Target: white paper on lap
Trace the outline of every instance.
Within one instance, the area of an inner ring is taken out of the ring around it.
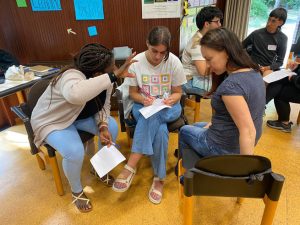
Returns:
[[[263,80],[267,83],[271,83],[282,79],[289,76],[296,75],[296,73],[289,70],[278,70],[280,71],[276,71],[269,74],[264,77],[263,76]]]
[[[163,109],[166,108],[171,108],[171,106],[169,106],[163,103],[163,99],[155,99],[152,105],[144,107],[139,110],[140,112],[144,117],[146,119]]]

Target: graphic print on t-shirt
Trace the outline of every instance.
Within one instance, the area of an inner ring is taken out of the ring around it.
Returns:
[[[162,74],[154,75],[156,74],[150,75],[146,74],[142,74],[142,92],[146,94],[146,95],[157,96],[162,96],[165,92],[170,93],[171,91],[171,78],[170,74]]]

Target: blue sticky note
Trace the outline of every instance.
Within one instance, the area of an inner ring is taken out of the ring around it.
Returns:
[[[97,29],[96,26],[91,26],[87,28],[89,29],[88,30],[89,36],[95,36],[99,33],[97,33]]]
[[[57,11],[62,10],[60,0],[30,0],[31,2],[32,11]]]
[[[103,1],[101,0],[74,0],[74,3],[76,20],[100,20],[104,19],[103,5]]]

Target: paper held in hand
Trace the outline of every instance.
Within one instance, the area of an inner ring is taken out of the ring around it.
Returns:
[[[263,80],[267,83],[271,83],[282,79],[289,76],[296,75],[296,73],[289,70],[278,70],[280,71],[276,71],[269,74],[264,77],[263,76]]]
[[[144,107],[139,110],[140,112],[144,117],[146,119],[163,109],[166,108],[171,108],[171,106],[169,106],[163,103],[163,99],[155,99],[152,105]]]
[[[106,146],[105,146],[101,149],[90,159],[91,163],[99,176],[101,178],[109,172],[114,168],[120,163],[125,160],[125,158],[115,146],[111,145],[109,148]]]

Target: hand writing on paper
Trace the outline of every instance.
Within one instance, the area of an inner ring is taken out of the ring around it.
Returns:
[[[155,97],[149,96],[148,96],[144,98],[143,103],[144,106],[148,106],[152,105],[155,99]]]
[[[163,100],[163,103],[169,106],[171,106],[175,104],[177,102],[175,98],[174,100],[174,98],[171,94],[169,97]]]

